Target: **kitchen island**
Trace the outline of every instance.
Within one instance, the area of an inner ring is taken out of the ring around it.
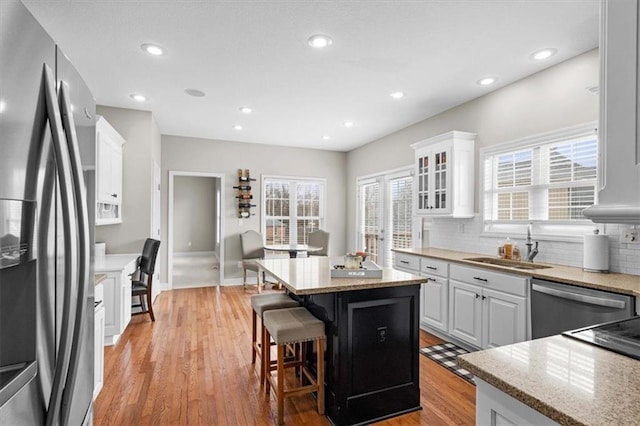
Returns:
[[[296,259],[265,259],[258,262],[263,269],[278,280],[294,298],[298,298],[304,306],[318,318],[324,321],[327,338],[325,380],[326,414],[334,424],[365,424],[421,409],[420,404],[419,371],[419,306],[420,285],[426,279],[389,268],[382,268],[382,278],[331,278],[331,259],[326,257],[313,257]],[[308,363],[315,358],[315,354],[308,353]]]

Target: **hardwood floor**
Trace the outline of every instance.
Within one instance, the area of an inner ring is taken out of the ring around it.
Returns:
[[[242,286],[217,288],[209,287],[174,290],[161,293],[154,305],[156,320],[153,324],[147,315],[135,316],[116,345],[105,348],[105,384],[95,403],[94,424],[99,425],[259,425],[276,423],[276,404],[273,395],[266,396],[259,382],[259,369],[251,364],[251,317],[250,296],[255,294],[254,288],[244,290]],[[427,358],[420,355],[420,378],[422,410],[379,423],[385,425],[472,425],[475,420],[475,387]],[[285,424],[329,425],[328,419],[317,414],[315,401],[311,395],[285,400]],[[442,341],[436,337],[421,331],[421,347]]]

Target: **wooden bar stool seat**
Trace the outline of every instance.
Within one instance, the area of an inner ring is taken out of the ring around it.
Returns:
[[[298,307],[299,303],[284,293],[267,293],[251,296],[251,303],[253,311],[252,316],[252,364],[255,364],[256,357],[260,357],[260,380],[261,386],[264,382],[265,376],[265,358],[263,354],[265,347],[268,352],[270,345],[270,341],[266,336],[266,330],[264,326],[263,315],[266,311]],[[260,317],[261,323],[261,331],[259,341],[257,338],[257,317]]]
[[[266,392],[273,388],[277,400],[278,424],[284,424],[284,399],[288,397],[317,392],[317,410],[320,415],[324,415],[324,358],[325,336],[325,324],[310,313],[305,307],[294,308],[266,311],[263,315],[263,323],[266,330],[266,337],[268,342],[272,337],[277,347],[277,359],[276,378],[273,377],[271,368],[267,368]],[[301,368],[300,377],[300,386],[284,389],[285,359],[285,346],[294,344],[302,346],[303,350],[295,350],[296,354],[300,355],[296,362],[289,362],[285,367],[297,367]],[[306,342],[316,342],[316,372],[315,377],[307,367],[304,348]],[[271,366],[271,347],[263,352],[265,366]],[[305,377],[310,384],[304,384]]]

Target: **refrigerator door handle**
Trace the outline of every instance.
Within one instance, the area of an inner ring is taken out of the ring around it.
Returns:
[[[59,103],[71,166],[75,199],[76,203],[77,221],[79,240],[78,288],[75,321],[69,367],[64,394],[62,400],[61,424],[68,424],[71,406],[71,400],[78,375],[78,367],[81,356],[80,347],[86,312],[86,289],[89,281],[90,263],[90,246],[89,242],[90,236],[86,189],[83,175],[77,135],[71,106],[68,85],[64,82],[60,82]]]
[[[61,117],[56,100],[55,83],[52,69],[45,63],[43,69],[43,81],[48,118],[52,135],[52,144],[55,154],[60,190],[65,253],[64,264],[65,283],[60,341],[57,353],[56,362],[49,404],[47,412],[46,425],[60,424],[60,412],[62,396],[65,386],[65,382],[69,366],[75,311],[72,311],[74,295],[74,286],[78,281],[77,255],[78,251],[78,240],[75,215],[73,183],[70,168],[70,160],[68,151],[62,141],[64,135]]]

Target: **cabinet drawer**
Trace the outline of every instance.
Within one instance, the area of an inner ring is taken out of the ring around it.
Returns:
[[[420,271],[424,274],[431,275],[435,275],[443,277],[448,277],[449,271],[449,266],[448,262],[440,260],[429,258],[422,258],[420,264]]]
[[[405,270],[409,270],[417,272],[420,270],[420,257],[415,255],[411,255],[400,253],[395,253],[395,257],[394,266],[397,269]]]
[[[526,296],[526,290],[527,278],[518,276],[495,272],[480,268],[475,268],[452,264],[450,267],[450,278],[462,282],[470,283],[520,296]]]

